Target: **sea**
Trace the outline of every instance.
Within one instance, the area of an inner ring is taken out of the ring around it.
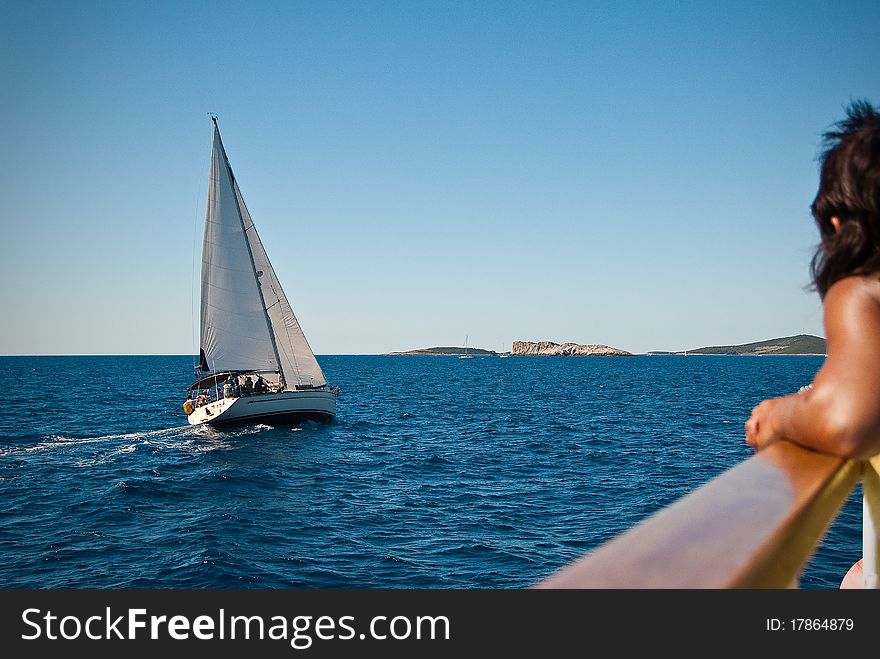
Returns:
[[[192,356],[73,356],[1,357],[3,400],[0,413],[0,587],[33,589],[208,588],[525,589],[751,456],[743,428],[752,408],[764,398],[794,392],[813,379],[823,356],[767,356],[497,357],[326,355],[318,358],[329,382],[341,388],[336,420],[288,426],[259,424],[226,429],[188,426],[182,407],[194,365]],[[861,489],[855,488],[801,576],[801,589],[834,589],[861,554]]]

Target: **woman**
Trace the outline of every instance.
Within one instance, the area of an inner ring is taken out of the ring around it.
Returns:
[[[847,116],[824,135],[819,189],[811,208],[821,239],[811,265],[812,282],[823,301],[827,356],[811,385],[797,393],[763,401],[755,408],[745,426],[747,444],[757,450],[776,440],[785,439],[809,448],[850,458],[864,458],[880,453],[880,112],[866,101],[856,101],[847,108]]]

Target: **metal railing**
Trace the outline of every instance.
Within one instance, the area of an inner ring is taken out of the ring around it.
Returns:
[[[863,576],[865,588],[878,588],[880,509],[880,455],[865,461],[849,460],[805,449],[788,442],[778,441],[614,538],[531,587],[544,588],[797,588],[800,575],[845,501],[860,480],[863,488]]]

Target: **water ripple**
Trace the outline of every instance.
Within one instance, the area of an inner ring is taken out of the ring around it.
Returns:
[[[457,360],[438,358],[333,356],[319,360],[331,381],[344,385],[337,419],[329,424],[309,423],[294,427],[263,424],[226,429],[188,426],[179,407],[192,363],[190,357],[0,358],[16,392],[51,376],[63,393],[37,401],[15,396],[0,420],[0,560],[0,583],[11,588],[335,588],[518,588],[530,585],[750,455],[742,437],[742,424],[752,406],[763,398],[796,390],[821,366],[821,358],[782,359],[641,357],[622,359],[530,358]],[[835,587],[858,555],[861,524],[860,494],[856,491],[823,542],[802,580],[804,587]]]

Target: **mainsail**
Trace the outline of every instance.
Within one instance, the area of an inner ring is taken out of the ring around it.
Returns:
[[[324,375],[302,331],[271,264],[246,207],[226,155],[215,117],[211,168],[203,247],[201,282],[201,369],[216,373],[231,371],[278,371],[286,389],[295,389],[297,385],[318,387],[327,384]]]

